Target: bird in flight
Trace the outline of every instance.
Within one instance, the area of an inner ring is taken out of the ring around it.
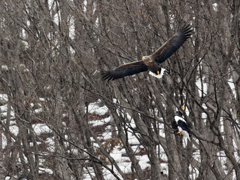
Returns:
[[[122,65],[113,70],[110,70],[102,72],[102,78],[105,80],[114,80],[139,73],[142,72],[149,70],[151,75],[153,74],[153,75],[162,77],[162,76],[164,72],[163,68],[160,67],[159,64],[162,63],[180,48],[188,38],[189,38],[193,31],[190,25],[185,25],[180,29],[167,41],[158,49],[151,55],[147,56],[143,56],[141,61],[136,61]]]

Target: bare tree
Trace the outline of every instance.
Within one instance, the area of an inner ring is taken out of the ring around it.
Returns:
[[[194,2],[174,0],[148,1],[127,0],[113,1],[102,0],[70,1],[66,0],[56,1],[0,1],[0,60],[1,64],[0,71],[0,98],[2,137],[2,143],[1,174],[12,179],[20,178],[19,171],[28,179],[83,179],[87,176],[92,179],[107,179],[107,177],[119,179],[240,179],[239,154],[240,145],[239,141],[240,93],[239,45],[240,41],[240,2],[232,0],[212,1],[198,1]],[[143,73],[113,81],[101,81],[101,71],[114,68],[124,63],[140,60],[142,56],[152,53],[185,23],[191,23],[194,33],[188,41],[162,65],[169,71],[161,80]],[[171,125],[175,112],[182,106],[186,106],[184,117],[191,128],[191,139],[185,149],[182,145],[182,138],[174,133]],[[125,151],[121,156],[127,156],[131,168],[127,173],[111,154],[116,147]],[[109,111],[102,115],[91,112],[90,103],[97,102],[106,107]],[[96,127],[92,125],[92,121],[106,118],[111,116],[111,121]],[[139,154],[145,154],[149,161],[146,169],[139,160]],[[101,138],[110,124],[111,137],[105,139]],[[138,142],[131,143],[131,136]]]

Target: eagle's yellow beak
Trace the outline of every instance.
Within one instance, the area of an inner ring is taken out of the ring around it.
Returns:
[[[146,58],[142,57],[142,61],[143,60]]]
[[[183,135],[180,131],[176,134]]]
[[[157,72],[158,76],[160,73],[158,70]]]

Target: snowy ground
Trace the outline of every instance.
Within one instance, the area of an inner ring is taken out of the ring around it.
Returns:
[[[131,164],[132,164],[130,160],[126,155],[125,149],[123,149],[119,146],[116,146],[110,154],[118,164],[121,170],[125,173],[131,173]],[[98,114],[100,116],[105,114],[108,113],[108,109],[105,105],[99,108],[99,104],[100,100],[98,100],[98,101],[94,103],[90,103],[88,107],[89,112],[92,113]],[[129,143],[134,145],[135,146],[132,146],[134,152],[138,153],[142,147],[136,137],[130,132],[128,132]],[[146,168],[150,167],[149,161],[150,161],[147,155],[141,155],[137,156],[136,156],[142,169],[146,169]],[[98,120],[90,121],[90,124],[94,127],[103,125],[109,122],[110,122],[111,118],[107,117],[100,120]],[[104,139],[105,140],[109,139],[112,137],[112,133],[109,131],[107,131],[102,134]],[[105,176],[103,176],[107,179],[112,180],[114,177],[105,168],[104,172]],[[91,179],[90,175],[86,175],[84,179],[89,180]],[[134,128],[135,127],[135,123],[131,124]],[[105,129],[109,129],[108,125]]]
[[[105,125],[111,121],[111,117],[105,115],[110,113],[108,113],[108,108],[104,105],[103,105],[100,100],[96,101],[98,102],[90,103],[88,107],[88,113],[92,114],[96,114],[103,118],[91,120],[90,119],[89,124],[93,127],[101,127]],[[120,144],[117,145],[111,150],[110,155],[118,164],[123,173],[131,173],[131,162],[127,156],[124,147],[123,149]],[[150,167],[149,159],[146,153],[139,153],[144,148],[139,142],[137,138],[130,132],[128,132],[129,143],[131,144],[134,151],[137,155],[137,153],[142,154],[136,156],[142,169],[149,169]],[[38,135],[46,133],[52,133],[52,131],[46,124],[40,123],[36,123],[38,124],[33,124],[33,131]],[[167,157],[162,147],[160,145],[159,150],[160,148],[159,156],[162,161],[161,165],[161,169],[164,174],[168,175],[168,170]],[[10,122],[10,126],[9,131],[18,137],[19,130],[15,120],[14,114],[15,113],[11,112],[11,117],[12,121]],[[103,145],[107,140],[112,138],[111,126],[109,125],[105,127],[105,130],[102,134]],[[53,137],[48,137],[44,142],[47,146],[47,150],[50,152],[54,152],[55,149]],[[2,115],[3,122],[5,121],[4,119],[7,115],[7,105],[3,103],[0,107]],[[94,172],[92,168],[88,167],[85,171],[86,172],[85,176],[85,180],[91,180],[90,174],[94,176]],[[189,167],[189,169],[192,173],[190,178],[195,179],[198,173],[197,169],[193,167]],[[104,169],[104,175],[105,179],[110,179],[108,180],[114,179],[113,175],[106,169]],[[41,167],[39,170],[40,175],[42,173],[53,174],[53,171],[50,169]],[[194,153],[193,157],[195,160],[200,162],[200,153],[198,149]],[[7,95],[0,95],[0,102],[7,102]],[[7,144],[5,136],[3,134],[3,141],[2,146],[4,150]],[[163,129],[160,125],[160,134],[163,138],[165,135]],[[219,157],[223,157],[226,155],[222,152],[219,152]],[[222,163],[226,162],[226,158],[220,158]],[[135,125],[133,119],[130,124],[133,128]],[[93,143],[95,147],[100,147],[94,141],[93,139]],[[38,108],[35,113],[41,112],[41,108]],[[235,155],[237,159],[240,159],[236,153]],[[131,118],[128,114],[129,121]],[[112,168],[111,166],[108,167]],[[41,144],[41,142],[38,143]]]

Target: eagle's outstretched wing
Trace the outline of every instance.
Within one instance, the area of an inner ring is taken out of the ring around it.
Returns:
[[[163,62],[175,52],[176,52],[179,47],[182,46],[185,41],[189,38],[192,33],[193,30],[192,30],[190,25],[185,25],[180,29],[179,29],[177,33],[166,42],[154,53],[150,56],[147,57],[151,60],[150,62],[156,61],[157,63],[161,63]],[[135,74],[145,71],[147,71],[149,66],[148,66],[143,62],[145,61],[137,61],[130,63],[120,66],[114,70],[110,70],[108,71],[102,72],[102,78],[105,80],[113,80],[121,78]]]
[[[129,76],[135,74],[148,70],[147,66],[145,65],[143,61],[136,61],[134,62],[125,64],[116,68],[115,70],[111,70],[103,72],[102,73],[102,78],[105,80],[113,80],[125,77],[125,76]]]
[[[174,53],[179,49],[190,36],[192,34],[193,30],[192,30],[190,25],[185,25],[180,29],[179,29],[177,33],[176,33],[156,51],[151,56],[156,62],[161,63],[162,63]]]

